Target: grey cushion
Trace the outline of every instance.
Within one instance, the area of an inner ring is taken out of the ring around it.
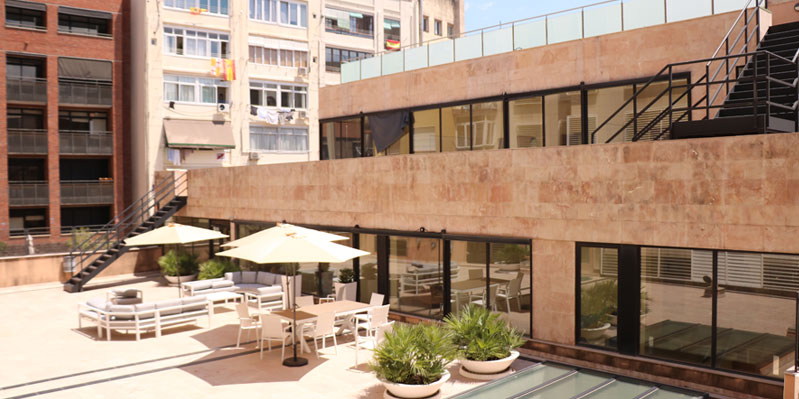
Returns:
[[[144,303],[142,304],[135,305],[135,311],[140,313],[139,316],[139,320],[152,318],[154,317],[155,303]],[[146,312],[142,314],[141,312]]]
[[[112,290],[112,292],[115,296],[120,297],[127,297],[125,298],[137,297],[140,291],[136,289],[119,289],[115,290]]]
[[[134,297],[125,297],[121,298],[117,298],[113,301],[118,305],[131,305],[138,304],[142,303],[142,298]]]
[[[257,279],[257,272],[247,271],[243,271],[245,272],[241,272],[242,276],[241,281],[241,283],[248,284],[255,284]]]
[[[233,281],[227,280],[223,280],[219,281],[216,281],[211,284],[212,288],[216,289],[218,288],[233,287],[234,284]]]
[[[225,273],[225,279],[233,281],[235,283],[237,283],[241,282],[241,272],[227,272],[229,273]]]
[[[272,273],[268,273],[269,275],[269,285],[280,285],[280,275],[279,275]]]
[[[273,278],[271,277],[271,273],[265,272],[259,272],[257,276],[257,280],[255,281],[259,284],[266,285],[272,285]]]
[[[132,313],[136,311],[134,305],[111,305],[106,309],[112,313],[112,318],[119,320],[124,320],[133,319],[135,316],[132,314],[114,315],[113,313],[119,312]]]
[[[193,297],[188,297],[182,298],[182,302],[184,306],[183,312],[187,312],[199,310],[206,308],[206,300],[207,300],[205,296],[197,296]]]
[[[112,303],[108,302],[107,302],[105,298],[101,298],[97,297],[99,298],[93,298],[87,301],[87,305],[94,308],[102,310],[106,310],[109,305]]]
[[[178,307],[182,304],[181,299],[171,299],[173,300],[168,300],[157,302],[155,305],[157,309],[162,309],[174,307]],[[166,316],[180,313],[182,309],[178,308],[174,308],[176,309],[172,309],[160,312],[160,316]]]
[[[193,282],[190,286],[192,287],[194,291],[198,291],[208,289],[210,289],[215,282],[216,281],[208,280],[201,280],[199,281]]]
[[[236,285],[239,290],[255,292],[258,288],[262,288],[264,286],[260,284],[238,284]]]

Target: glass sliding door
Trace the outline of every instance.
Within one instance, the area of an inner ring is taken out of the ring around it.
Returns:
[[[602,124],[628,100],[631,99],[634,91],[633,85],[627,85],[625,86],[617,86],[592,90],[587,90],[588,113],[590,118],[596,118],[597,124]],[[633,101],[630,101],[623,110],[616,115],[601,128],[593,137],[593,143],[605,143],[615,134],[620,131],[627,122],[631,122],[623,131],[613,138],[613,142],[631,141],[634,130],[633,121],[632,123],[634,106]],[[589,128],[589,143],[592,138],[591,135],[595,132],[595,128]]]
[[[494,102],[489,102],[472,104],[472,150],[484,150],[504,148],[503,109],[503,104],[501,100]]]
[[[413,130],[413,139],[414,153],[424,153],[439,152],[440,146],[440,142],[439,131],[440,133],[439,108],[413,112],[414,129]]]
[[[465,307],[474,302],[482,304],[486,290],[487,269],[486,265],[488,257],[486,242],[460,241],[452,240],[450,244],[451,292],[451,313],[458,314]]]
[[[581,92],[577,90],[573,91],[553,94],[545,96],[545,116],[546,146],[578,145],[582,143],[581,110]],[[588,125],[589,131],[593,131],[596,127],[597,117],[589,115]]]
[[[532,274],[530,258],[530,245],[503,243],[491,243],[489,245],[490,260],[489,265],[488,289],[490,306],[494,310],[501,313],[502,317],[513,327],[527,335],[530,335],[531,300],[531,278]],[[496,288],[496,293],[491,292]]]
[[[615,315],[619,309],[618,296],[619,291],[618,282],[619,258],[619,249],[614,247],[605,247],[585,245],[578,247],[579,287],[579,320],[578,343],[617,349],[618,345],[617,338],[617,319]]]
[[[378,293],[378,255],[377,236],[372,234],[359,234],[359,249],[369,252],[371,254],[360,257],[359,264],[359,302],[369,303],[372,293]]]
[[[442,152],[462,151],[471,151],[470,126],[470,104],[456,106],[443,108],[441,109]]]
[[[302,276],[302,294],[313,295],[321,298],[334,293],[333,284],[337,279],[343,269],[353,269],[353,260],[349,260],[341,263],[299,263],[299,272]],[[335,243],[351,247],[353,246],[352,233],[332,231],[327,231],[329,233],[349,238],[346,240],[335,241]]]
[[[711,343],[712,329],[712,294],[704,281],[712,278],[712,251],[691,250],[687,249],[642,247],[640,252],[641,272],[641,297],[640,302],[641,320],[639,344],[641,354],[661,358],[710,366],[712,361]]]
[[[544,144],[544,136],[543,98],[539,96],[509,101],[509,118],[510,148],[542,147]]]
[[[388,236],[389,246],[389,302],[392,310],[407,313],[416,314],[420,316],[439,319],[443,317],[443,280],[444,276],[441,240],[437,238],[430,238],[395,236]]]

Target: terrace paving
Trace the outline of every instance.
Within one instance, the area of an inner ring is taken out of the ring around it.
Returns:
[[[384,389],[365,363],[372,353],[364,350],[359,356],[361,364],[354,366],[354,348],[351,337],[339,340],[338,356],[331,347],[321,351],[319,360],[314,354],[304,354],[310,363],[307,367],[289,368],[280,365],[280,351],[274,349],[261,360],[252,340],[235,349],[238,320],[232,306],[218,307],[209,329],[207,318],[200,319],[199,324],[166,329],[162,337],[156,339],[153,333],[146,333],[138,343],[133,334],[114,333],[112,341],[97,340],[95,327],[84,321],[84,328],[78,329],[77,304],[98,296],[104,297],[108,288],[99,288],[75,294],[65,293],[57,283],[34,286],[5,288],[0,290],[0,318],[4,321],[0,336],[0,398],[14,398],[41,395],[51,398],[141,398],[145,397],[240,398],[252,394],[275,398],[382,398]],[[178,288],[162,286],[156,277],[118,286],[142,289],[146,302],[178,297]],[[442,389],[443,396],[448,397],[482,384],[459,376],[457,362],[450,367],[452,378]],[[116,283],[120,280],[99,279],[94,285]]]

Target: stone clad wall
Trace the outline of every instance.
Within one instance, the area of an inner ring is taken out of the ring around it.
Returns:
[[[799,134],[776,134],[689,140],[411,155],[189,171],[189,203],[180,215],[205,218],[270,221],[407,230],[425,227],[428,231],[532,238],[534,274],[534,337],[564,343],[574,343],[574,243],[578,241],[792,253],[799,253]]]

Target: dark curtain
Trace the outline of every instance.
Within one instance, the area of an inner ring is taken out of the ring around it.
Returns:
[[[377,151],[382,151],[389,147],[403,136],[405,127],[409,125],[410,121],[410,113],[406,111],[393,111],[374,114],[368,116],[370,127],[374,140]]]

